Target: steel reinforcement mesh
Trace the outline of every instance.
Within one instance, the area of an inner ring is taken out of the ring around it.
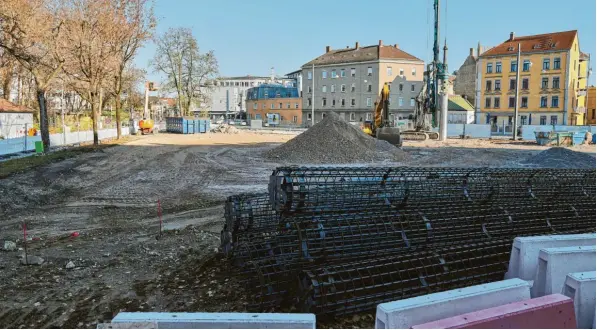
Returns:
[[[595,232],[595,170],[407,168],[394,168],[286,167],[276,169],[270,178],[269,194],[230,196],[225,205],[226,228],[233,240],[230,258],[252,292],[254,299],[251,309],[255,311],[279,310],[285,306],[292,306],[321,315],[342,315],[374,309],[378,303],[444,290],[503,279],[513,239],[518,236]]]

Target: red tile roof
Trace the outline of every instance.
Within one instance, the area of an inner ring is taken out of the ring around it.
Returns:
[[[548,51],[560,51],[569,50],[572,46],[574,40],[577,35],[577,30],[568,31],[528,36],[514,37],[513,40],[508,39],[501,44],[481,54],[481,57],[505,55],[513,55],[517,54],[519,42],[521,47],[521,53]]]
[[[0,112],[4,112],[4,113],[8,112],[15,113],[33,113],[36,111],[23,106],[17,105],[5,99],[0,98]]]
[[[348,48],[332,50],[310,61],[301,67],[310,67],[313,63],[316,65],[335,64],[370,61],[382,59],[399,59],[424,62],[422,60],[394,46],[383,46],[375,45],[356,48]]]

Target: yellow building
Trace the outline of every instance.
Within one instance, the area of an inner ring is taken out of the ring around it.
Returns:
[[[591,125],[595,125],[596,123],[596,87],[594,86],[590,86],[589,88],[588,86],[588,91],[587,122],[586,124]]]
[[[513,122],[517,68],[520,64],[519,97],[518,103],[519,111],[518,125],[582,125],[584,120],[588,56],[580,51],[578,32],[570,31],[528,36],[516,37],[511,33],[509,38],[501,44],[481,54],[478,61],[476,119],[476,123],[485,123],[500,127],[506,127]],[[520,45],[521,53],[520,63],[517,62],[518,45]]]

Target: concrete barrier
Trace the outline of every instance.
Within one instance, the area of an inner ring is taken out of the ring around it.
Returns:
[[[158,326],[156,322],[132,322],[130,323],[99,323],[96,328],[97,329],[158,329]]]
[[[519,301],[530,299],[529,284],[525,281],[518,279],[512,279],[431,294],[377,305],[375,329],[393,329],[397,328],[406,329],[412,326],[449,317]]]
[[[570,247],[550,248],[541,249],[539,254],[538,265],[531,293],[532,298],[561,292],[568,273],[590,271],[595,271],[595,264],[596,250],[595,246],[574,246]]]
[[[513,243],[508,270],[505,276],[506,279],[515,278],[519,278],[525,280],[533,280],[536,272],[538,261],[539,251],[544,248],[550,248],[572,246],[587,246],[596,244],[596,234],[580,234],[576,235],[555,235],[541,236],[519,237],[515,238]]]
[[[558,328],[563,329],[576,329],[577,324],[574,315],[574,305],[572,299],[560,294],[554,294],[538,298],[516,302],[500,306],[460,315],[418,325],[411,327],[415,329],[528,329]]]
[[[316,321],[314,314],[252,313],[170,313],[138,312],[120,312],[112,321],[112,325],[116,327],[118,323],[156,322],[159,329],[214,329],[218,328],[229,329],[258,329],[267,328],[290,329],[315,329]]]
[[[591,327],[595,319],[596,301],[596,271],[591,272],[580,272],[568,274],[562,291],[563,294],[573,299],[576,318],[576,322],[579,328],[586,329]]]

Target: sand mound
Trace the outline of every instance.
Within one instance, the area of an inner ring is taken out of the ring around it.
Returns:
[[[406,156],[404,152],[385,141],[380,141],[363,133],[360,128],[343,120],[335,113],[329,112],[323,120],[301,134],[284,144],[266,152],[265,157],[270,159],[287,163],[300,164],[328,163],[332,164],[379,161],[385,160],[394,161],[401,161]]]
[[[531,167],[550,168],[596,168],[596,158],[589,154],[568,149],[569,148],[557,147],[553,147],[526,159],[522,164],[533,166]]]

